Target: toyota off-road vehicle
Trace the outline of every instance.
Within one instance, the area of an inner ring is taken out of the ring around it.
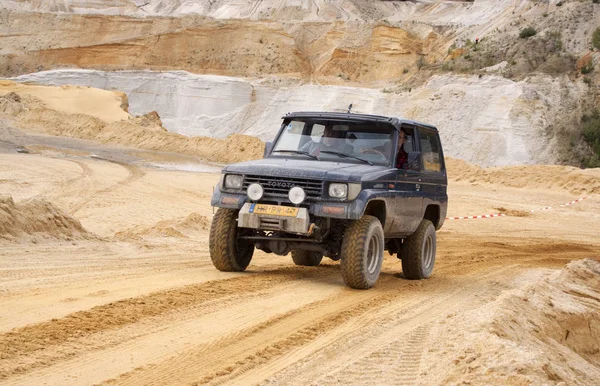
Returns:
[[[380,273],[385,250],[401,259],[403,274],[406,279],[425,279],[432,274],[436,251],[436,231],[443,226],[447,209],[447,179],[442,147],[437,129],[430,125],[400,118],[350,113],[320,112],[296,112],[285,115],[280,129],[273,142],[267,142],[263,159],[229,165],[223,168],[221,177],[210,204],[218,209],[211,224],[209,246],[211,259],[215,267],[222,271],[244,271],[250,263],[255,249],[284,256],[290,253],[294,264],[302,266],[318,266],[325,256],[333,260],[340,260],[342,278],[349,287],[364,290],[375,285]]]

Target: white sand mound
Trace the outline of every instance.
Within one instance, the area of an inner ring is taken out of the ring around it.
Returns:
[[[0,80],[0,95],[7,94],[12,95],[17,94],[21,96],[32,96],[38,98],[47,108],[68,114],[83,114],[95,117],[105,122],[109,123],[130,118],[129,114],[123,108],[127,106],[127,98],[124,93],[79,86],[70,86],[64,85],[60,87],[55,87],[32,85],[26,85],[5,80]]]
[[[115,234],[115,238],[122,241],[133,240],[140,240],[148,238],[160,238],[164,237],[187,238],[199,232],[208,230],[210,222],[206,217],[194,212],[182,219],[163,220],[150,227],[138,226]]]
[[[469,312],[466,318],[462,318],[444,329],[453,329],[461,335],[458,341],[447,342],[452,355],[445,355],[449,363],[437,363],[436,369],[430,368],[431,373],[446,378],[432,380],[431,384],[457,384],[462,382],[466,384],[549,384],[594,385],[600,378],[600,261],[588,259],[569,263],[559,275],[541,280],[521,290],[506,291],[491,306]],[[442,367],[447,371],[439,371]]]
[[[104,143],[118,144],[152,150],[156,150],[191,155],[216,163],[228,163],[261,158],[264,150],[264,143],[257,138],[238,134],[234,134],[224,139],[200,137],[189,137],[169,132],[163,127],[161,117],[154,111],[135,118],[109,122],[96,116],[82,113],[70,113],[49,108],[41,99],[27,92],[30,86],[20,85],[24,95],[12,92],[11,97],[0,97],[0,112],[14,120],[15,125],[20,128],[52,135],[92,140]],[[112,110],[121,108],[122,98],[113,99],[105,105]],[[81,98],[89,98],[86,103],[93,104],[95,95],[82,95]],[[7,106],[3,111],[1,106]],[[49,89],[58,87],[45,87]]]
[[[93,235],[84,229],[78,220],[64,213],[51,203],[43,200],[35,199],[15,203],[11,196],[0,196],[0,240],[7,240],[16,241],[26,239],[28,235],[32,241],[40,239],[84,239],[93,238]]]

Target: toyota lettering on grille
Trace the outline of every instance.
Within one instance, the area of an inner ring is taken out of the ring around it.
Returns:
[[[292,185],[293,184],[289,182],[279,181],[269,181],[268,184],[268,186],[272,187],[281,188],[290,188]]]

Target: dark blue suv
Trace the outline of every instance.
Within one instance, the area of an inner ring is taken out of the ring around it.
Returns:
[[[318,266],[324,256],[340,261],[343,281],[352,288],[365,289],[372,287],[378,279],[385,250],[401,259],[404,277],[408,279],[426,279],[432,274],[436,251],[436,230],[442,228],[447,210],[447,179],[442,146],[437,129],[430,125],[400,118],[348,113],[316,112],[297,112],[284,115],[282,125],[274,141],[266,143],[264,159],[228,165],[223,169],[220,181],[210,204],[219,208],[211,225],[209,246],[212,263],[220,271],[244,271],[249,264],[255,248],[280,255],[291,253],[295,265]]]

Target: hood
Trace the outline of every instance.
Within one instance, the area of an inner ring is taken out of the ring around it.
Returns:
[[[373,173],[378,175],[382,172],[390,171],[389,167],[385,166],[314,160],[305,160],[294,158],[265,158],[267,159],[256,160],[233,164],[227,166],[222,170],[227,173],[233,173],[259,175],[264,175],[278,177],[282,177],[299,178],[340,181],[362,181],[364,177]]]

